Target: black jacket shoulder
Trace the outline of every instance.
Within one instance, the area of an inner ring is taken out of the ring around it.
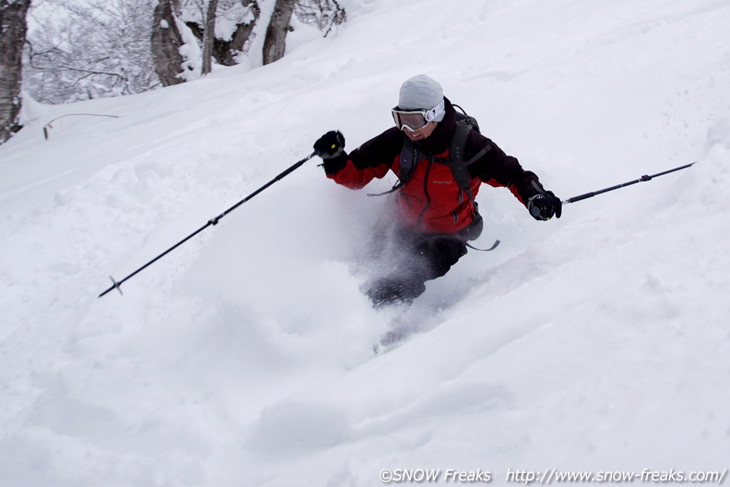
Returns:
[[[365,142],[350,153],[350,158],[357,169],[363,169],[378,166],[384,164],[392,165],[397,155],[399,155],[402,149],[404,141],[404,136],[402,132],[395,127],[391,127],[375,137]]]
[[[523,168],[517,158],[506,154],[499,146],[490,139],[473,129],[467,138],[465,150],[465,161],[479,153],[485,147],[488,151],[467,167],[472,177],[480,179],[485,182],[494,183],[517,190],[523,202],[538,192],[533,186],[532,181],[539,183],[539,179],[534,173]]]

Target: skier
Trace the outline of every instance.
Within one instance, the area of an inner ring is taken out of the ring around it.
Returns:
[[[393,219],[395,228],[393,235],[403,255],[394,266],[392,272],[371,283],[366,293],[375,307],[401,302],[409,303],[425,291],[425,282],[444,275],[467,251],[468,241],[476,239],[482,232],[483,222],[474,199],[482,183],[497,187],[507,187],[538,221],[561,216],[561,200],[551,192],[545,190],[534,173],[523,169],[517,159],[507,155],[493,142],[475,130],[457,128],[460,117],[451,102],[444,97],[441,85],[427,75],[418,75],[405,81],[400,88],[398,105],[391,111],[396,125],[367,141],[348,154],[345,150],[345,139],[340,131],[329,131],[314,143],[315,153],[322,158],[326,176],[337,183],[353,189],[360,189],[376,178],[382,178],[391,170],[400,178],[394,189]],[[457,143],[459,131],[465,133]]]

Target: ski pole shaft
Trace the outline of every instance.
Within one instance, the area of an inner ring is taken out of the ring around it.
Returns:
[[[125,282],[185,243],[186,242],[200,233],[207,228],[211,226],[217,225],[220,220],[233,211],[263,191],[276,182],[284,178],[302,165],[316,155],[315,151],[313,153],[289,167],[267,183],[217,216],[211,219],[204,225],[136,270],[119,281],[115,281],[113,277],[109,276],[112,281],[112,285],[97,296],[100,298],[115,289],[121,293],[121,285]]]
[[[671,169],[651,175],[645,175],[638,179],[630,181],[596,191],[585,193],[562,201],[563,204],[573,203],[579,201],[593,197],[597,195],[619,189],[641,182],[649,181],[656,177],[664,175],[690,167],[696,163],[696,160],[695,162]]]

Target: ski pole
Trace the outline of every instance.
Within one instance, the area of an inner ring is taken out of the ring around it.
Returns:
[[[656,177],[668,174],[677,171],[688,168],[695,164],[697,161],[695,162],[671,169],[655,174],[642,176],[638,179],[595,191],[576,196],[562,201],[563,204],[573,203],[579,201],[593,197],[597,195],[629,186],[641,182],[649,181]]]
[[[112,285],[101,293],[97,298],[101,298],[115,288],[121,294],[121,285],[128,280],[166,255],[209,227],[217,225],[220,220],[249,200],[266,189],[273,184],[291,173],[317,154],[314,152],[294,164],[267,183],[217,216],[211,219],[204,225],[162,253],[119,281],[115,281],[110,275]]]

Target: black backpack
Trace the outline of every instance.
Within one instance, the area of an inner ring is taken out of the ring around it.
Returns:
[[[464,160],[466,141],[471,130],[479,131],[479,125],[475,118],[467,114],[461,106],[454,104],[453,106],[459,110],[456,114],[456,129],[450,145],[449,159],[440,158],[432,155],[420,154],[406,136],[400,156],[400,170],[398,175],[399,181],[391,190],[382,194],[386,194],[396,191],[411,179],[415,170],[416,163],[421,156],[434,162],[445,165],[450,167],[455,181],[458,185],[468,196],[473,203],[474,199],[470,185],[472,178],[468,170],[468,166],[480,158],[492,148],[489,144],[468,160]]]

